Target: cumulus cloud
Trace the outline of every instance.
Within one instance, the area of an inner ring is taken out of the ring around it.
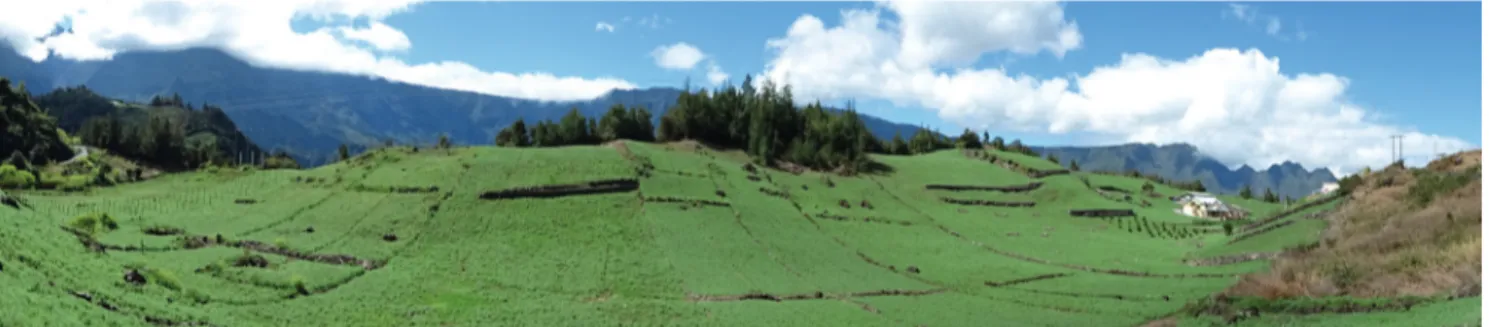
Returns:
[[[606,22],[603,21],[596,23],[595,28],[596,31],[613,32],[615,31],[615,26]]]
[[[689,44],[683,42],[679,42],[674,44],[661,46],[654,49],[651,54],[658,66],[670,70],[691,70],[706,57],[701,50]]]
[[[1011,74],[1003,70],[962,67],[948,71],[936,68],[992,51],[1030,52],[1037,48],[1055,55],[1078,46],[1079,35],[1074,23],[1048,21],[1047,17],[1061,17],[1044,8],[1026,3],[916,3],[956,7],[952,10],[938,9],[939,15],[901,15],[898,22],[881,19],[881,9],[897,13],[902,6],[893,3],[875,10],[844,10],[841,26],[826,27],[820,19],[806,14],[793,23],[782,37],[769,40],[766,45],[778,52],[767,63],[765,77],[791,86],[800,101],[864,98],[887,100],[900,105],[915,105],[935,110],[942,119],[975,129],[1041,131],[1051,133],[1085,132],[1108,137],[1114,142],[1191,143],[1224,163],[1262,167],[1288,160],[1312,167],[1326,167],[1338,174],[1369,165],[1379,166],[1389,161],[1389,134],[1404,134],[1408,158],[1425,158],[1433,142],[1445,148],[1467,148],[1473,145],[1463,140],[1426,134],[1373,121],[1369,110],[1347,100],[1348,79],[1330,74],[1286,74],[1281,71],[1281,60],[1254,49],[1214,49],[1183,59],[1167,59],[1139,53],[1123,55],[1117,62],[1067,77],[1045,78]],[[1008,15],[1035,15],[1029,18],[1001,18],[1010,22],[969,29],[960,26],[965,19],[946,15],[980,15],[1001,10]],[[971,41],[931,41],[929,30],[961,28]],[[959,51],[927,52],[919,47],[934,44],[978,44],[940,47]],[[1010,40],[989,40],[1004,35]],[[936,27],[942,21],[951,27]]]
[[[538,72],[528,73],[488,72],[458,61],[412,64],[373,52],[406,49],[412,44],[402,32],[382,22],[387,16],[407,10],[419,0],[200,1],[54,0],[7,5],[9,10],[0,11],[0,35],[21,54],[38,62],[52,55],[76,60],[103,60],[123,51],[146,50],[171,50],[195,47],[208,47],[221,49],[254,65],[290,69],[323,71],[381,77],[393,80],[434,87],[540,100],[584,100],[594,98],[614,89],[633,89],[635,85],[615,78],[560,77]],[[307,32],[295,32],[290,25],[291,19],[306,17],[331,25]],[[348,22],[364,18],[371,23],[365,28],[354,28]],[[70,30],[54,34],[57,24],[70,21]],[[366,43],[370,49],[356,43]]]

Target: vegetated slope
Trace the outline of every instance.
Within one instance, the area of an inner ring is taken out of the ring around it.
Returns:
[[[88,145],[105,148],[115,153],[169,168],[184,168],[211,161],[221,164],[262,157],[266,153],[246,137],[221,108],[208,104],[197,104],[197,108],[178,97],[156,98],[147,104],[119,101],[106,98],[83,86],[60,88],[35,98],[35,102],[58,120],[59,127],[80,138]],[[166,134],[169,138],[163,141],[155,138],[161,128],[170,129]],[[164,127],[158,126],[163,120],[170,123]]]
[[[1233,171],[1225,165],[1200,153],[1200,149],[1188,144],[1175,144],[1161,145],[1133,143],[1109,146],[1081,147],[1034,147],[1042,155],[1054,154],[1063,161],[1076,163],[1084,170],[1095,171],[1126,172],[1135,170],[1143,174],[1154,174],[1170,180],[1199,180],[1209,191],[1217,193],[1236,193],[1246,186],[1250,186],[1254,194],[1261,194],[1269,188],[1281,196],[1297,199],[1302,198],[1319,190],[1323,183],[1336,182],[1336,176],[1321,167],[1310,171],[1296,163],[1286,162],[1258,170],[1245,165]]]
[[[1179,192],[1158,184],[1154,193],[1126,197],[1096,191],[1100,185],[1139,186],[1144,181],[1115,176],[1055,175],[1036,178],[954,150],[915,156],[874,156],[890,173],[849,177],[808,172],[798,175],[750,165],[741,152],[712,150],[686,143],[654,144],[623,141],[601,146],[542,148],[384,148],[313,170],[189,172],[95,191],[90,196],[21,192],[27,206],[0,208],[0,284],[21,286],[0,288],[0,306],[25,315],[0,315],[0,325],[190,325],[228,326],[339,325],[376,326],[526,326],[623,325],[736,326],[989,326],[1130,326],[1168,314],[1233,284],[1239,274],[1265,268],[1265,262],[1193,267],[1183,261],[1199,249],[1227,241],[1210,222],[1178,216],[1162,196]],[[1133,210],[1136,217],[1074,217],[1070,209]],[[1000,206],[1004,202],[1035,202],[1034,206]]]
[[[1398,165],[1362,177],[1337,212],[1327,217],[1329,227],[1323,234],[1319,246],[1284,255],[1269,273],[1255,275],[1244,280],[1228,293],[1236,295],[1253,295],[1271,298],[1302,296],[1327,296],[1342,295],[1360,297],[1401,296],[1428,296],[1446,293],[1477,293],[1480,286],[1481,256],[1481,199],[1480,150],[1452,155],[1435,161],[1422,169],[1407,169]]]
[[[35,104],[25,90],[15,89],[8,79],[0,78],[0,121],[4,122],[5,131],[0,131],[0,156],[5,156],[4,161],[14,166],[24,168],[34,164],[40,165],[52,161],[63,161],[73,157],[74,151],[65,142],[66,135],[60,132],[55,120]]]
[[[1331,326],[1380,325],[1450,326],[1474,324],[1479,321],[1481,250],[1479,228],[1481,216],[1481,152],[1476,150],[1440,158],[1424,168],[1408,169],[1399,163],[1380,171],[1344,178],[1340,195],[1318,199],[1318,205],[1297,209],[1293,215],[1258,221],[1240,228],[1241,234],[1225,244],[1204,251],[1211,264],[1232,260],[1276,257],[1270,269],[1248,275],[1222,293],[1189,307],[1184,322],[1199,325],[1227,322],[1261,326],[1296,324]]]

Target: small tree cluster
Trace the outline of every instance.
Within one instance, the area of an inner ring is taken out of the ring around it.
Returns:
[[[663,142],[690,139],[718,146],[744,149],[757,163],[768,164],[779,160],[817,169],[845,168],[849,172],[867,168],[868,152],[883,151],[883,144],[872,135],[860,117],[851,109],[839,112],[830,112],[818,102],[799,109],[795,104],[789,87],[777,87],[769,81],[764,82],[762,89],[755,89],[748,75],[744,84],[738,88],[731,85],[711,92],[689,90],[680,94],[676,104],[663,116],[656,137]],[[913,138],[909,145],[912,152],[917,149]]]
[[[513,147],[542,146],[546,147],[572,145],[596,144],[621,139],[628,139],[642,141],[653,141],[651,113],[643,108],[635,107],[628,109],[618,104],[611,107],[609,111],[597,121],[592,118],[585,118],[575,107],[557,122],[541,121],[530,129],[525,121],[520,119],[498,132],[494,141],[498,146]]]

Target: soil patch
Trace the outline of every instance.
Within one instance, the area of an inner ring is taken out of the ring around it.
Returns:
[[[571,184],[549,185],[513,188],[499,191],[488,191],[481,194],[479,198],[487,200],[526,198],[548,198],[564,196],[608,193],[627,192],[639,189],[639,183],[633,179],[613,179],[611,180],[602,180]]]
[[[1282,253],[1278,252],[1262,252],[1258,253],[1248,253],[1233,255],[1221,256],[1186,260],[1185,263],[1191,266],[1213,266],[1234,264],[1258,260],[1269,260],[1277,258]]]
[[[858,221],[878,223],[892,225],[909,226],[913,223],[906,221],[899,221],[877,217],[871,217],[855,218],[839,215],[833,215],[824,213],[815,214],[815,218],[839,221]]]
[[[1081,209],[1079,210],[1070,210],[1069,215],[1076,217],[1137,217],[1133,210],[1129,209]]]
[[[731,204],[727,202],[707,199],[696,199],[672,197],[659,197],[649,196],[642,199],[647,202],[668,203],[676,203],[689,204],[695,206],[706,206],[731,207]]]
[[[1015,192],[1026,192],[1035,190],[1042,186],[1043,182],[1034,182],[1029,184],[1006,186],[988,186],[929,184],[924,187],[928,190],[966,191],[978,191]]]
[[[930,295],[945,292],[947,289],[912,290],[885,289],[887,290],[879,290],[832,294],[819,291],[807,293],[791,294],[773,294],[757,292],[733,295],[689,295],[687,300],[698,302],[715,302],[761,300],[777,302],[799,300],[818,300],[832,298],[842,298],[892,296],[917,296]]]
[[[941,200],[946,203],[961,205],[987,206],[1008,207],[1032,207],[1036,205],[1036,203],[1031,201],[997,201],[985,200],[963,199],[955,199],[942,197]]]

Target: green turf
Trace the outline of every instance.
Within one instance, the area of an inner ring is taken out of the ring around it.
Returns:
[[[0,326],[150,326],[161,320],[229,326],[768,326],[1128,326],[1159,318],[1232,284],[1238,274],[1266,269],[1267,261],[1197,268],[1182,262],[1192,257],[1272,250],[1313,241],[1324,220],[1286,218],[1294,224],[1232,245],[1216,226],[1196,226],[1197,219],[1177,214],[1166,197],[1183,191],[1156,184],[1159,199],[1135,193],[1136,202],[1092,190],[1100,185],[1140,191],[1143,179],[1080,173],[1035,179],[950,150],[915,156],[874,156],[890,171],[853,177],[763,169],[751,174],[738,153],[625,141],[624,146],[581,146],[535,149],[477,147],[448,149],[387,148],[312,170],[190,172],[78,194],[19,192],[35,209],[0,208],[0,307],[10,314],[0,314]],[[1372,325],[1425,321],[1455,323],[1474,315],[1466,300],[1423,307],[1412,312],[1257,319],[1245,323]],[[480,200],[486,191],[617,178],[638,179],[639,191],[544,198]],[[93,252],[62,226],[91,213],[107,213],[117,221],[117,229],[100,229],[91,237],[108,246],[146,249]],[[229,242],[255,241],[288,255],[222,245],[188,249],[178,235],[149,235],[145,229],[168,227]],[[1028,192],[926,190],[925,185],[1014,186],[1033,182],[1043,186]],[[1071,209],[1134,209],[1140,217],[1100,219],[1069,216]],[[784,295],[823,295],[821,299],[728,301],[718,297],[760,292]],[[1036,206],[1016,208],[949,204],[940,199],[1036,202]],[[1000,153],[1037,169],[1059,168],[1043,159]],[[125,272],[141,270],[150,281],[141,286],[124,282]],[[263,257],[266,267],[233,265],[244,255]],[[652,201],[648,198],[711,200],[720,205]],[[875,296],[863,293],[890,290],[931,294]],[[993,287],[987,285],[1049,275],[1058,277]],[[1240,201],[1269,213],[1281,206]],[[329,255],[349,255],[349,262],[330,262]],[[654,168],[647,177],[636,174],[646,164]],[[399,193],[396,188],[437,188]]]

